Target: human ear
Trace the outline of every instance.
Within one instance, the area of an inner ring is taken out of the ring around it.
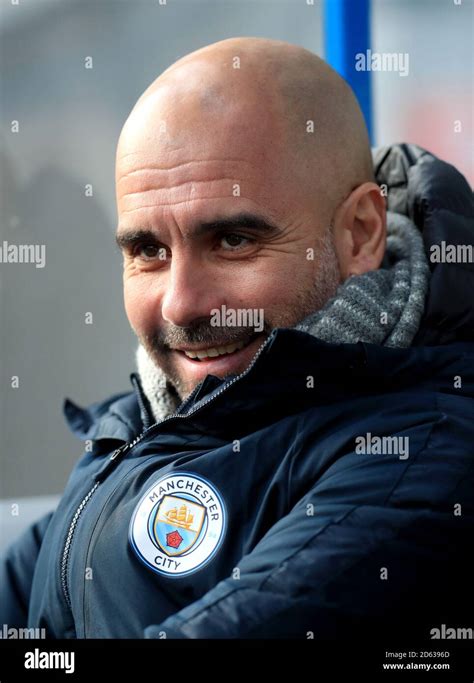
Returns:
[[[367,182],[356,187],[337,209],[334,218],[334,241],[341,274],[343,281],[351,275],[357,275],[380,268],[384,255],[386,244],[386,210],[385,199],[381,194],[379,186],[372,182]]]

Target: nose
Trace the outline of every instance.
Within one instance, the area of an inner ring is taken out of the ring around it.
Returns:
[[[209,318],[211,309],[219,307],[221,295],[212,275],[202,262],[189,255],[180,254],[173,257],[169,269],[161,306],[161,313],[164,320],[176,326],[187,327],[198,318]]]

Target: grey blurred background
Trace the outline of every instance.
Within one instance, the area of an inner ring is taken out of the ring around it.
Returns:
[[[1,54],[1,104],[0,159],[1,187],[0,242],[46,244],[46,268],[40,269],[31,264],[0,264],[0,347],[1,369],[0,441],[0,494],[5,515],[19,497],[60,494],[73,466],[82,453],[82,444],[69,433],[61,412],[65,396],[84,406],[117,392],[130,391],[129,374],[133,370],[136,341],[123,311],[120,257],[113,240],[116,221],[114,198],[115,149],[120,130],[136,99],[156,76],[181,56],[207,44],[236,35],[260,36],[285,40],[307,48],[324,57],[320,1],[308,5],[307,0],[168,0],[165,6],[157,0],[20,0],[18,6],[2,0],[0,22]],[[375,143],[416,142],[456,165],[472,183],[474,175],[472,157],[472,0],[375,0],[372,4],[372,50],[410,53],[410,74],[382,73],[373,73]],[[11,121],[19,120],[19,133],[11,133]],[[462,132],[454,133],[454,120],[462,121]],[[19,388],[11,388],[11,376],[19,376]],[[92,57],[93,69],[85,69],[85,58]],[[93,196],[85,196],[85,185],[92,185]],[[93,324],[85,324],[87,313],[93,313]]]

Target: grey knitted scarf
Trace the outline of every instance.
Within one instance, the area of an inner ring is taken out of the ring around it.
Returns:
[[[321,309],[313,313],[293,327],[330,343],[353,343],[360,341],[391,347],[409,347],[417,333],[422,315],[429,282],[429,268],[420,231],[406,216],[387,211],[387,247],[381,269],[350,277],[340,285],[334,297]],[[180,401],[161,370],[156,366],[143,347],[139,345],[136,355],[138,371],[144,392],[147,397],[156,420],[160,421],[174,412]]]

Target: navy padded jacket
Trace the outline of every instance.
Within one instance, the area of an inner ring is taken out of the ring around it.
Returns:
[[[152,426],[137,375],[131,375],[134,390],[82,409],[67,400],[64,412],[74,432],[93,446],[75,465],[57,510],[33,525],[8,549],[0,564],[0,624],[45,628],[49,638],[319,638],[387,636],[401,630],[429,639],[429,630],[442,624],[465,627],[472,614],[474,503],[474,268],[474,264],[434,264],[426,312],[414,345],[408,349],[389,349],[369,344],[327,344],[294,329],[274,329],[248,370],[226,381],[209,375],[173,417]],[[474,235],[472,194],[466,182],[454,168],[412,145],[396,145],[374,153],[378,182],[388,185],[388,208],[410,215],[423,232],[426,248],[441,241],[472,245]],[[356,439],[366,435],[398,438],[393,443],[410,445],[408,453],[359,453]]]

